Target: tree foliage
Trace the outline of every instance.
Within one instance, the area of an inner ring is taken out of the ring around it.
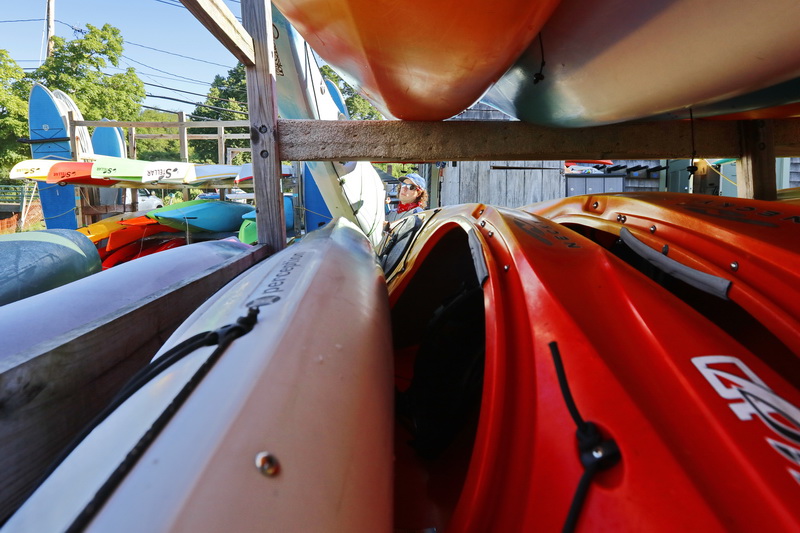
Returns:
[[[53,53],[40,67],[26,74],[9,55],[6,50],[0,50],[0,171],[4,177],[16,162],[30,157],[30,148],[16,141],[21,137],[28,137],[28,101],[31,88],[37,81],[52,90],[60,89],[72,97],[86,120],[98,120],[102,118],[117,120],[134,120],[139,117],[140,106],[145,96],[143,84],[131,67],[122,73],[110,75],[102,71],[109,66],[118,66],[123,49],[123,39],[118,29],[107,24],[100,28],[90,25],[80,37],[70,40],[53,36]]]
[[[171,161],[180,161],[180,143],[178,139],[139,139],[137,142],[137,159],[152,161],[162,160]],[[148,109],[144,109],[137,120],[145,122],[177,122],[177,114],[164,112]],[[139,128],[136,133],[151,134],[169,133],[174,134],[177,130],[173,128]]]
[[[375,107],[371,104],[352,87],[347,83],[328,65],[323,65],[320,70],[323,75],[335,83],[343,95],[348,112],[352,120],[381,120],[384,118]]]
[[[51,89],[59,89],[70,95],[75,101],[86,120],[98,120],[105,118],[116,120],[134,120],[138,117],[141,104],[145,97],[144,86],[132,67],[123,72],[111,75],[107,74],[102,70],[110,66],[118,67],[123,50],[123,39],[118,29],[106,23],[101,29],[87,23],[87,29],[81,37],[68,41],[59,37],[53,37],[53,55],[27,77],[30,82],[39,82]]]
[[[10,57],[6,50],[0,50],[0,172],[6,177],[12,166],[26,157],[25,152],[30,150],[25,146],[15,141],[19,138],[27,137],[28,123],[27,99],[25,95],[25,89],[22,83],[24,72]]]
[[[193,112],[192,116],[216,120],[247,120],[247,102],[246,72],[243,64],[239,63],[235,68],[229,70],[226,77],[217,75],[212,83],[205,101],[202,105],[198,105]],[[216,141],[202,140],[192,140],[190,144],[193,160],[200,162],[216,163],[218,158],[218,147]],[[230,139],[225,142],[226,148],[242,147],[249,147],[249,139]],[[248,128],[226,128],[226,133],[247,133]],[[249,161],[249,157],[245,153],[234,161],[238,164]],[[198,133],[217,133],[217,129],[193,129]]]

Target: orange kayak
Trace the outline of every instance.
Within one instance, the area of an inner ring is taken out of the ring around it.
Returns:
[[[789,351],[800,356],[800,274],[796,268],[800,263],[800,205],[785,203],[680,193],[621,193],[604,195],[579,196],[528,206],[523,209],[563,224],[622,254],[637,256],[634,260],[642,268],[653,269],[661,284],[682,296],[750,348],[766,357]]]
[[[490,85],[498,79],[525,49],[558,4],[559,0],[508,0],[490,3],[473,0],[435,0],[399,2],[386,0],[333,0],[323,3],[310,0],[276,0],[274,4],[319,55],[349,82],[359,87],[362,93],[386,116],[407,120],[439,120],[453,116],[477,101]]]
[[[100,186],[109,187],[119,183],[119,180],[93,177],[91,173],[93,166],[93,162],[74,161],[58,162],[49,169],[47,177],[47,183]]]
[[[378,252],[387,274],[393,329],[398,413],[395,444],[395,530],[466,532],[501,531],[750,531],[796,531],[800,522],[800,477],[794,450],[799,448],[800,394],[797,356],[777,352],[769,362],[710,319],[599,244],[561,224],[522,211],[474,204],[443,208],[400,220]]]

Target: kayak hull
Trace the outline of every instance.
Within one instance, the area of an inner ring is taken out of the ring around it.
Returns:
[[[341,0],[320,5],[310,0],[279,0],[274,4],[293,24],[316,52],[360,90],[384,115],[405,120],[442,120],[457,114],[475,102],[522,52],[557,5],[557,0],[495,2],[490,8],[483,2],[456,2],[444,0],[399,3],[387,1]],[[415,20],[414,24],[397,24],[397,20]]]
[[[765,526],[774,531],[792,531],[800,520],[794,501],[800,487],[792,472],[793,462],[769,444],[768,438],[788,446],[800,445],[757,417],[735,415],[739,392],[758,382],[767,386],[763,393],[795,413],[800,401],[797,379],[778,372],[712,322],[604,248],[564,226],[518,210],[472,204],[422,213],[416,234],[408,230],[414,221],[403,221],[393,229],[397,238],[380,253],[387,275],[392,312],[398,398],[395,528],[414,530],[433,528],[451,531],[560,530],[573,518],[581,528],[603,531],[745,530]],[[582,421],[594,424],[597,439],[587,450],[602,450],[581,459],[576,432],[578,424],[568,408],[567,388]],[[591,458],[608,457],[593,477],[577,514],[568,513]],[[724,376],[744,376],[733,384],[719,385]]]
[[[645,3],[622,0],[612,0],[599,3],[588,0],[563,0],[541,30],[542,42],[534,41],[517,61],[483,97],[482,101],[524,121],[559,127],[588,127],[662,115],[692,107],[703,107],[792,80],[800,75],[800,60],[794,52],[800,45],[800,39],[791,21],[800,15],[800,6],[789,0],[776,0],[756,5],[739,5],[734,9],[725,1],[661,0]],[[608,32],[608,27],[625,27],[626,32]],[[631,73],[647,73],[639,77]],[[772,105],[785,103],[779,100]]]
[[[720,298],[732,301],[764,328],[752,329],[748,340],[743,337],[748,331],[742,321],[721,317],[718,322],[725,324],[755,351],[769,360],[769,352],[790,351],[800,356],[800,276],[794,266],[800,263],[800,207],[786,203],[681,193],[657,192],[580,196],[528,206],[522,209],[558,222],[588,235],[593,231],[597,240],[603,239],[603,235],[619,237],[624,227],[637,241],[678,263],[667,268],[688,267],[687,275],[692,276],[694,271],[718,278],[727,288]]]
[[[194,334],[233,323],[251,308],[261,309],[252,330],[235,340],[224,352],[151,444],[86,525],[88,531],[219,531],[230,527],[238,531],[257,530],[267,524],[276,530],[322,531],[387,530],[391,527],[391,422],[392,404],[390,342],[385,284],[370,244],[353,224],[339,221],[311,234],[298,243],[254,266],[204,303],[167,342],[154,361],[157,366],[170,348]],[[65,529],[206,360],[215,349],[211,345],[192,352],[144,385],[90,433],[6,524],[6,531]],[[276,469],[259,468],[258,458],[269,457]],[[308,323],[324,334],[309,334]],[[202,468],[185,468],[187,461]]]
[[[89,238],[74,230],[56,229],[0,235],[0,256],[2,260],[0,271],[0,305],[4,305],[60,286],[100,271],[100,258],[97,250]]]

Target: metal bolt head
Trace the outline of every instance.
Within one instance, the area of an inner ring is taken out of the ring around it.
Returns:
[[[267,158],[269,157],[269,153],[267,150],[263,150],[260,152],[260,156],[263,158]]]
[[[593,201],[592,208],[597,209],[599,206],[599,202],[595,201],[594,203]]]
[[[259,128],[259,132],[263,134],[267,133],[268,129],[266,125],[261,125]]]
[[[509,265],[504,265],[504,271],[507,271],[505,272],[509,271],[510,267]]]
[[[483,221],[481,221],[480,225],[482,226],[480,227],[485,227],[486,223],[485,220]]]
[[[653,225],[650,228],[650,232],[653,233],[655,233],[657,228],[655,227],[657,226]]]
[[[597,459],[601,459],[604,455],[604,451],[601,447],[597,447],[592,450],[592,456]]]
[[[734,262],[736,261],[732,262],[731,261],[730,267],[734,272],[737,271],[738,271],[739,266],[738,262]]]
[[[258,453],[255,458],[255,462],[256,466],[262,474],[268,477],[273,477],[279,474],[280,470],[280,464],[275,456],[268,452],[264,451]]]

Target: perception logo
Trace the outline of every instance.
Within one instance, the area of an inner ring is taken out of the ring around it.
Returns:
[[[272,305],[281,300],[283,295],[292,287],[293,273],[297,273],[305,252],[296,252],[287,259],[283,261],[278,269],[266,282],[261,284],[255,296],[251,301],[247,303],[247,307],[258,307]]]
[[[247,304],[248,307],[260,307],[270,305],[276,303],[281,300],[281,297],[276,295],[269,295],[271,296],[266,296],[254,299]]]

